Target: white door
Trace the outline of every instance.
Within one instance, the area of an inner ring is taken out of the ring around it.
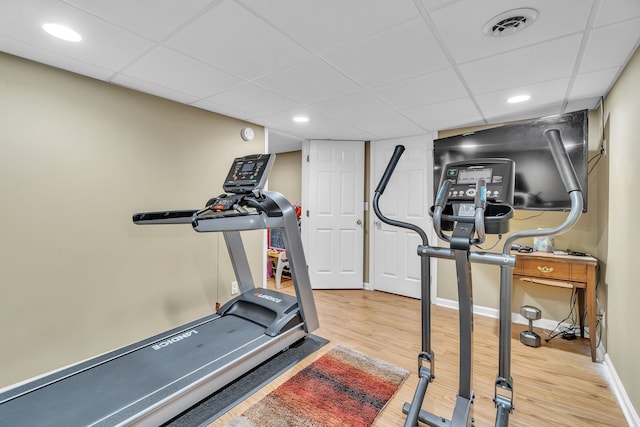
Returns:
[[[371,189],[372,195],[390,159],[396,145],[400,144],[405,146],[406,150],[402,156],[379,202],[381,213],[392,219],[415,224],[424,229],[432,242],[431,221],[428,211],[432,203],[433,160],[432,151],[432,137],[424,136],[372,142],[371,147],[372,162],[371,173]],[[417,254],[417,246],[423,243],[415,232],[381,223],[371,208],[371,248],[370,277],[374,289],[420,299],[420,258]]]
[[[363,238],[364,182],[364,141],[315,141],[311,140],[303,145],[303,162],[309,161],[303,165],[303,175],[307,175],[303,182],[303,216],[302,223],[304,243],[312,288],[318,289],[363,288],[363,262],[364,242]],[[307,168],[309,173],[304,173]]]

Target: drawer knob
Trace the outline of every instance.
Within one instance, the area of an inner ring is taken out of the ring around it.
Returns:
[[[542,266],[538,266],[537,269],[542,273],[551,273],[555,270],[554,269],[553,267]]]

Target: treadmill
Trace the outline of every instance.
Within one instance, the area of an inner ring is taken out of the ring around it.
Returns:
[[[319,324],[301,241],[297,218],[291,204],[279,193],[262,191],[276,155],[260,154],[235,158],[223,186],[225,193],[208,201],[205,209],[139,213],[132,216],[135,224],[191,224],[196,232],[223,232],[241,294],[225,304],[215,313],[182,326],[18,386],[0,394],[0,425],[31,426],[157,426],[171,419],[273,356],[299,341],[318,328]],[[287,249],[296,296],[256,287],[252,278],[240,231],[280,228]]]

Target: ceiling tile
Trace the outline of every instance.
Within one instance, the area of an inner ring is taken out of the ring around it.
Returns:
[[[455,100],[429,105],[419,107],[403,111],[406,116],[425,129],[434,131],[448,129],[454,127],[462,127],[485,123],[472,101],[468,98],[464,98]]]
[[[4,52],[62,69],[86,76],[101,80],[106,80],[113,75],[113,71],[82,62],[57,53],[1,36],[0,37],[0,52]]]
[[[597,107],[600,103],[600,97],[593,97],[595,98],[579,99],[573,100],[568,102],[563,112],[569,112],[582,110],[587,109],[593,109]]]
[[[568,35],[585,30],[588,21],[592,0],[540,0],[533,2],[493,0],[462,0],[432,13],[431,17],[443,40],[457,63],[462,63]],[[485,35],[482,30],[486,22],[505,12],[522,7],[533,7],[539,12],[537,20],[520,32],[506,36],[496,37]]]
[[[154,45],[147,40],[68,5],[57,2],[42,0],[31,0],[16,2],[0,2],[0,35],[5,36],[9,39],[18,40],[30,46],[37,46],[42,49],[71,59],[109,70],[116,71],[125,66]],[[72,43],[57,39],[44,32],[41,27],[45,22],[53,22],[69,26],[82,35],[83,39],[80,43]]]
[[[416,19],[385,32],[341,48],[322,54],[326,60],[352,78],[366,87],[376,86],[431,72],[440,69],[445,68],[450,65],[437,42],[422,19]]]
[[[375,135],[374,139],[378,140],[385,139],[391,139],[401,137],[406,137],[410,136],[423,135],[429,131],[405,118],[402,120],[397,120],[386,122],[381,122],[376,129],[371,129]]]
[[[598,27],[630,19],[636,17],[640,17],[640,1],[636,0],[607,0],[600,2],[600,5],[594,25]]]
[[[192,102],[190,105],[199,108],[217,113],[223,115],[243,120],[247,120],[250,116],[250,114],[246,112],[237,110],[224,105],[217,104],[205,99],[206,100],[201,100],[203,99]]]
[[[156,85],[147,81],[143,81],[129,76],[120,75],[113,78],[113,83],[145,93],[183,103],[188,104],[197,100],[195,97],[175,90],[171,88],[164,87]]]
[[[222,3],[201,16],[183,30],[167,41],[166,45],[206,63],[245,79],[253,79],[286,67],[310,57],[310,53],[301,47],[295,42],[270,26],[242,7],[231,1]]]
[[[510,115],[519,116],[524,112],[531,110],[539,110],[551,105],[561,105],[566,95],[570,79],[569,77],[561,79],[555,80],[488,93],[477,96],[476,100],[485,118],[490,121],[509,116]],[[528,101],[516,104],[511,104],[507,103],[507,99],[514,95],[529,94],[533,97]],[[557,114],[557,112],[546,113],[549,114]]]
[[[63,0],[63,1],[104,19],[137,34],[156,41],[160,41],[176,30],[194,15],[213,2],[210,0],[190,0],[186,2],[177,2],[173,0],[111,0],[107,1],[101,0]]]
[[[325,62],[318,58],[313,59],[300,63],[281,71],[276,72],[253,82],[268,89],[282,94],[301,103],[311,103],[352,92],[361,90],[361,87]]]
[[[250,116],[260,116],[273,113],[293,107],[297,103],[284,97],[252,84],[246,84],[208,98],[205,100],[216,104],[223,105],[236,110],[246,112]]]
[[[197,98],[205,98],[236,86],[240,85],[243,81],[222,71],[218,70],[203,63],[163,47],[159,47],[128,68],[123,71],[124,75],[147,81],[155,85],[170,88],[190,95]]]
[[[377,87],[371,90],[386,102],[396,108],[402,110],[459,98],[469,95],[453,69],[449,68],[442,70],[386,85]]]
[[[436,10],[459,1],[460,0],[421,0],[422,3],[427,10],[430,11]]]
[[[640,18],[596,29],[591,32],[580,66],[579,72],[584,73],[618,66],[625,63],[630,58],[640,39]],[[617,41],[614,43],[610,42],[613,40]]]
[[[267,21],[277,26],[302,45],[315,52],[322,51],[346,44],[394,26],[418,16],[418,12],[412,1],[402,0],[349,0],[348,4],[341,0],[325,0],[321,1],[297,0],[280,0],[276,2],[260,0],[240,0],[239,2],[253,10]]]
[[[305,135],[305,139],[373,139],[372,135],[361,129],[313,109],[308,108],[303,110],[296,108],[295,109],[287,110],[266,116],[253,118],[251,121],[262,124],[266,126],[285,131],[294,135],[302,133]],[[303,113],[309,117],[309,122],[300,124],[292,122],[292,117],[298,113]]]
[[[460,66],[461,73],[475,96],[485,93],[571,76],[581,41],[581,34],[571,36],[483,59],[465,64]]]
[[[373,134],[379,137],[390,129],[397,128],[417,129],[416,125],[393,109],[371,94],[365,91],[361,91],[314,104],[311,107],[339,120],[347,122],[361,129],[366,129]],[[406,134],[398,134],[403,137]]]
[[[528,109],[524,109],[517,112],[513,112],[505,115],[496,115],[490,118],[490,123],[503,123],[520,120],[525,120],[549,116],[556,115],[562,113],[562,103],[545,105]]]
[[[607,93],[612,83],[620,71],[620,67],[616,67],[589,73],[580,74],[576,76],[570,95],[570,98],[575,99],[579,99],[597,97]]]

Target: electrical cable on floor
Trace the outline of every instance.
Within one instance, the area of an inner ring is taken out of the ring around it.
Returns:
[[[577,297],[577,289],[573,288],[570,300],[570,310],[568,315],[564,319],[557,323],[554,329],[548,332],[546,331],[548,338],[545,339],[545,342],[548,342],[559,336],[568,336],[572,335],[575,336],[576,321],[575,320],[575,305]],[[567,319],[571,321],[568,326],[563,326]]]

